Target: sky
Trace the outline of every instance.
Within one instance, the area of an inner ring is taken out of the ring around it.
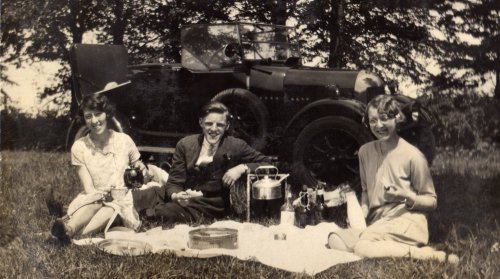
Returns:
[[[1,84],[2,87],[12,100],[10,104],[24,112],[34,115],[40,112],[48,110],[59,110],[59,107],[52,102],[53,98],[46,99],[41,101],[39,97],[44,88],[58,83],[54,78],[54,76],[61,67],[60,62],[34,62],[31,64],[25,63],[20,68],[16,68],[14,64],[6,64],[7,67],[6,76],[16,83],[12,85],[8,84]],[[97,42],[96,34],[89,32],[83,34],[82,43],[96,44]],[[65,95],[69,98],[69,94]]]
[[[24,112],[35,114],[40,111],[55,108],[51,102],[50,104],[50,99],[41,101],[38,97],[45,87],[56,83],[54,77],[60,67],[59,62],[36,62],[30,65],[24,65],[20,68],[7,64],[6,76],[17,84],[12,85],[3,83],[2,86],[3,90],[8,94],[11,99],[11,105],[19,109]]]

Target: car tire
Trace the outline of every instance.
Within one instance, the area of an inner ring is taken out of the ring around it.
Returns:
[[[359,181],[359,168],[358,151],[361,145],[369,141],[373,140],[371,133],[360,123],[348,118],[339,116],[328,116],[316,120],[310,123],[301,131],[293,145],[292,171],[298,182],[314,188],[319,182],[327,182],[327,190],[332,190],[341,183],[345,182],[349,182],[354,190],[359,193],[361,189]]]
[[[243,139],[252,147],[258,150],[262,150],[266,147],[267,141],[267,131],[269,120],[269,114],[263,102],[255,95],[249,91],[241,88],[233,88],[222,91],[212,98],[212,101],[218,101],[226,105],[229,109],[232,116],[230,132],[233,136]]]

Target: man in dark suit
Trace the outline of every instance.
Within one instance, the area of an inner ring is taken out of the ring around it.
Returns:
[[[261,165],[270,165],[269,159],[265,156],[252,148],[242,140],[226,135],[230,125],[228,108],[220,102],[211,102],[204,107],[200,116],[199,123],[203,133],[185,137],[178,142],[174,156],[167,183],[162,187],[134,193],[134,203],[138,211],[144,210],[147,217],[161,217],[166,223],[195,221],[205,218],[219,218],[227,215],[229,207],[229,187],[234,187],[237,180],[244,174]]]

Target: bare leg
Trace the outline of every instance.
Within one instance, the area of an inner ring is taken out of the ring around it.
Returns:
[[[114,212],[114,209],[110,207],[104,206],[96,213],[95,214],[87,225],[82,231],[81,234],[84,235],[92,233],[95,233],[103,229],[104,229]]]
[[[82,228],[87,225],[97,212],[102,208],[102,204],[98,204],[94,203],[94,204],[85,205],[73,213],[70,218],[66,223],[66,226],[75,233],[79,231]]]
[[[329,237],[328,240],[328,244],[331,249],[332,249],[349,252],[353,252],[351,248],[350,250],[346,245],[344,241],[336,234],[332,233]]]
[[[360,240],[356,245],[354,249],[355,254],[362,257],[376,258],[385,257],[408,257],[423,260],[437,260],[441,262],[447,261],[451,263],[458,263],[458,257],[453,254],[449,255],[448,260],[445,252],[435,250],[431,247],[426,246],[424,247],[418,247],[392,241],[376,241]]]

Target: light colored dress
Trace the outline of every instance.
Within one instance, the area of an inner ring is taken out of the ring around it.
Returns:
[[[71,161],[74,166],[86,167],[93,181],[94,188],[102,193],[89,194],[82,192],[71,202],[68,208],[68,215],[70,216],[77,210],[84,205],[102,200],[104,193],[109,193],[112,188],[127,189],[123,177],[126,168],[132,163],[136,162],[140,158],[140,154],[135,144],[128,135],[111,130],[110,138],[108,143],[102,150],[96,147],[88,135],[77,140],[73,145],[71,151]],[[140,222],[138,214],[134,208],[131,191],[128,191],[126,195],[122,199],[104,203],[104,205],[114,208],[123,221],[125,226],[131,228],[136,229],[140,226]]]
[[[341,237],[349,248],[353,248],[357,241],[362,240],[380,241],[389,240],[417,246],[427,244],[429,239],[426,215],[424,211],[432,210],[436,207],[437,199],[433,182],[427,162],[423,154],[415,147],[400,137],[396,147],[385,154],[380,150],[380,141],[372,141],[362,146],[359,151],[361,186],[368,198],[369,214],[367,220],[368,227],[364,231],[353,229],[343,230],[334,233]],[[389,185],[410,190],[417,194],[414,205],[409,209],[403,201],[387,201],[384,196],[384,187]],[[434,205],[429,207],[429,203]]]

